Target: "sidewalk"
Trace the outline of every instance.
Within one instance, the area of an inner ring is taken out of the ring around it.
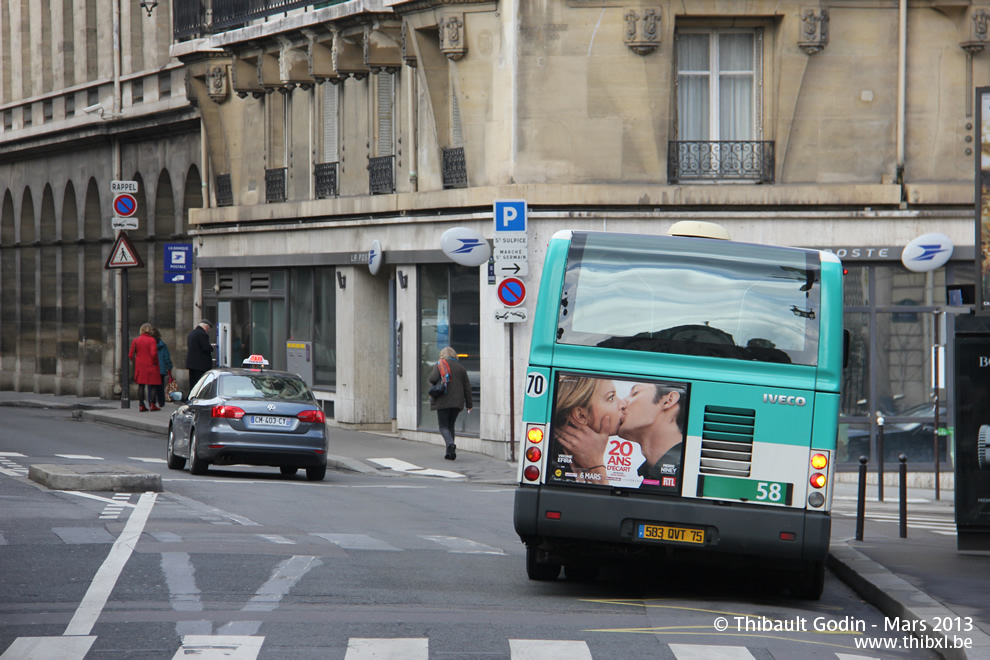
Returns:
[[[956,637],[972,642],[969,649],[933,649],[948,659],[990,659],[990,553],[961,553],[956,550],[953,511],[954,491],[942,489],[936,502],[934,489],[908,489],[908,538],[899,538],[897,486],[885,488],[885,502],[877,502],[877,486],[868,487],[863,541],[855,541],[857,483],[835,480],[830,565],[832,571],[888,617],[902,622],[925,621],[931,646]],[[342,470],[396,475],[371,461],[376,458],[395,458],[424,468],[456,471],[474,483],[516,484],[516,466],[482,454],[459,451],[456,462],[444,461],[442,445],[403,440],[390,435],[354,431],[331,427],[331,467]],[[121,409],[120,402],[81,397],[0,391],[0,406],[10,406],[69,409],[85,420],[117,425],[162,435],[163,443],[173,404],[158,412],[139,412],[136,406]],[[946,634],[933,630],[935,618],[953,622]],[[972,617],[974,628],[969,631],[958,629],[957,616],[965,626],[966,617]]]

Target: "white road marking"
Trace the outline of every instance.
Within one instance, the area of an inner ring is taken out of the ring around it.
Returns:
[[[21,637],[14,640],[10,647],[0,656],[0,660],[50,660],[55,657],[64,660],[83,660],[97,637],[94,636],[81,636],[77,637]]]
[[[26,457],[26,455],[16,452],[0,452],[0,456],[15,457]]]
[[[424,468],[395,458],[369,458],[367,460],[380,466],[400,472],[411,474],[449,478],[465,478],[465,475],[451,471],[428,468]]]
[[[265,540],[278,544],[295,544],[295,542],[283,536],[275,535],[260,534],[256,536],[258,536]]]
[[[88,635],[97,621],[118,578],[140,537],[157,497],[156,492],[147,492],[142,494],[135,509],[129,517],[124,529],[113,545],[107,558],[97,572],[89,588],[63,634],[65,636]]]
[[[103,502],[110,504],[114,503],[114,499],[79,491],[72,491],[60,490],[59,493],[70,494],[85,498]],[[128,503],[124,503],[123,506],[128,507],[135,507],[136,505]]]
[[[200,612],[204,610],[200,597],[200,592],[195,581],[195,571],[188,553],[180,552],[162,552],[161,557],[161,565],[169,591],[172,610],[179,612]],[[212,623],[207,620],[199,621],[176,621],[176,633],[181,637],[189,635],[208,635],[212,633]]]
[[[282,599],[301,578],[313,568],[323,564],[320,560],[312,556],[294,556],[279,564],[267,582],[259,588],[257,592],[242,609],[243,612],[270,612],[275,610]],[[218,631],[218,635],[255,635],[262,625],[262,621],[235,621],[227,624]]]
[[[255,660],[260,652],[264,637],[260,636],[208,635],[185,635],[181,646],[173,656],[173,660],[184,660],[190,657],[194,657],[198,660]]]
[[[367,535],[357,534],[313,533],[312,535],[320,537],[346,550],[367,550],[390,551],[402,551],[401,549],[391,545],[386,542]]]
[[[746,647],[702,645],[669,644],[670,650],[678,660],[756,660]]]
[[[426,660],[429,656],[428,646],[429,642],[428,638],[394,638],[390,639],[350,638],[344,660]]]
[[[449,552],[455,553],[474,554],[506,555],[506,553],[500,549],[463,538],[446,536],[440,536],[420,535],[419,538],[437,543],[445,546],[449,548]]]
[[[55,454],[55,456],[62,458],[77,460],[90,460],[103,461],[103,458],[88,455],[66,454]]]
[[[147,463],[153,463],[162,464],[166,463],[166,460],[162,458],[155,458],[133,457],[127,457],[131,460]]]
[[[529,640],[509,639],[511,660],[543,660],[547,658],[554,658],[554,660],[593,660],[590,650],[585,641],[557,640]]]

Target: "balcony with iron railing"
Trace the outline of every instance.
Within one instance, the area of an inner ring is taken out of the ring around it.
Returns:
[[[391,194],[395,192],[395,187],[394,166],[395,158],[392,154],[386,156],[370,157],[368,166],[370,194]]]
[[[314,2],[310,0],[172,0],[173,14],[173,37],[178,40],[219,32],[242,27],[253,21],[288,12],[292,10],[307,8],[316,9],[344,3],[348,0],[326,0],[322,2]],[[212,22],[207,22],[207,16],[212,16]]]
[[[463,147],[442,148],[442,183],[444,189],[455,188],[463,188],[468,186],[466,168],[466,161]]]
[[[315,186],[316,197],[320,199],[336,197],[339,195],[338,178],[338,162],[332,162],[328,163],[316,163],[314,168]]]
[[[775,171],[774,141],[671,141],[668,145],[668,183],[673,184],[706,181],[750,181],[756,183],[774,183]]]
[[[266,199],[266,203],[282,202],[286,201],[287,197],[286,189],[287,173],[287,168],[283,168],[265,169],[265,177]]]

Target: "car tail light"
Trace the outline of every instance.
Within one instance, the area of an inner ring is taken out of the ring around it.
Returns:
[[[298,419],[304,422],[317,423],[325,423],[325,415],[323,411],[318,409],[316,410],[307,410],[300,412],[297,416]]]
[[[529,481],[538,481],[540,474],[540,469],[534,465],[530,465],[525,468],[524,473],[524,477]]]
[[[530,427],[527,431],[527,438],[530,442],[535,444],[543,441],[544,435],[543,429],[540,427]]]
[[[812,455],[811,460],[811,466],[817,470],[821,470],[825,468],[828,464],[828,458],[825,454],[817,453]]]
[[[235,406],[223,405],[219,405],[212,408],[211,415],[214,418],[222,418],[239,419],[243,417],[245,413],[241,408]]]
[[[818,473],[814,473],[810,479],[810,483],[812,487],[820,489],[826,486],[827,480],[824,474]]]
[[[529,447],[526,452],[526,459],[532,462],[538,462],[543,454],[540,449],[536,447]]]

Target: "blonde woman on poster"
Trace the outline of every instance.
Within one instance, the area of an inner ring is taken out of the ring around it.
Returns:
[[[561,449],[568,453],[558,456],[557,463],[566,467],[566,473],[579,481],[609,485],[609,476],[606,467],[605,451],[609,436],[615,435],[621,425],[624,414],[625,402],[617,394],[615,384],[612,380],[564,374],[560,376],[557,391],[557,403],[553,420],[554,436]]]

